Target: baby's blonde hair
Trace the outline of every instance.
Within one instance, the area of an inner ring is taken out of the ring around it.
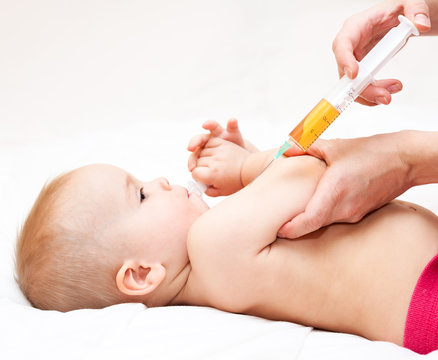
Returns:
[[[33,306],[43,309],[66,311],[82,308],[100,308],[122,302],[121,294],[117,289],[115,281],[116,265],[111,251],[100,237],[102,233],[93,228],[92,214],[74,210],[75,193],[68,190],[73,171],[59,176],[44,186],[39,195],[19,233],[16,248],[16,279],[21,289]],[[70,212],[64,209],[74,209]],[[63,206],[68,202],[69,207]]]

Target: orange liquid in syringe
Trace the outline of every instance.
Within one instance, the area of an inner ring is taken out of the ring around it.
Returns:
[[[322,99],[310,112],[289,134],[289,135],[305,152],[311,145],[327,128],[340,114],[337,109],[330,104],[326,99]]]

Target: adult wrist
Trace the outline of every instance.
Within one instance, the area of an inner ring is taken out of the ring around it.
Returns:
[[[438,182],[438,132],[430,132],[411,130],[406,130],[398,133],[399,142],[398,143],[398,148],[401,160],[407,168],[406,183],[407,181],[408,188],[415,186]]]
[[[417,185],[417,169],[416,165],[418,162],[418,160],[414,150],[415,146],[415,140],[416,136],[415,131],[409,130],[404,130],[397,133],[392,134],[395,136],[397,143],[396,150],[397,148],[398,155],[402,165],[405,169],[404,178],[405,186],[406,190],[412,187]]]

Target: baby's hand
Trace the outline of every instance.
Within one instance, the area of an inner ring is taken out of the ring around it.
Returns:
[[[211,133],[207,134],[201,134],[193,137],[190,141],[188,147],[188,151],[195,152],[199,148],[203,148],[210,138],[217,137],[231,142],[251,152],[259,151],[251,143],[243,139],[242,135],[238,126],[238,122],[236,118],[232,118],[228,120],[226,129],[222,128],[222,127],[217,121],[211,120],[206,121],[202,126],[205,130],[207,130]]]
[[[189,168],[192,173],[192,177],[196,180],[208,185],[210,185],[206,192],[209,197],[222,196],[231,194],[239,190],[243,187],[241,179],[241,170],[243,163],[250,152],[242,147],[231,142],[218,137],[212,137],[201,147],[197,147],[197,150],[191,154],[189,161]]]

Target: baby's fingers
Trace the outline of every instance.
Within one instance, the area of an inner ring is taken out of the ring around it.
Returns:
[[[202,148],[197,148],[195,151],[190,154],[188,161],[188,169],[191,173],[196,166],[197,166],[197,162],[199,155],[200,149]]]
[[[202,126],[203,128],[209,131],[212,137],[219,137],[224,131],[224,129],[222,127],[217,121],[213,120],[207,120]]]
[[[210,134],[200,134],[195,136],[190,140],[188,147],[187,148],[187,149],[192,152],[196,150],[198,148],[203,148],[210,138]]]
[[[231,133],[234,132],[240,132],[238,125],[238,120],[234,118],[232,118],[228,120],[227,125],[227,131]]]
[[[188,168],[191,173],[195,167],[200,166],[207,166],[209,165],[211,160],[209,159],[213,154],[213,152],[209,149],[201,148],[197,147],[195,151],[190,154],[188,161]]]
[[[232,118],[228,120],[227,125],[227,129],[228,135],[225,139],[233,142],[238,145],[245,148],[245,142],[243,138],[239,128],[237,119],[233,118]]]
[[[206,195],[212,197],[222,196],[223,195],[220,189],[218,189],[212,186],[210,186],[205,192]]]
[[[199,181],[207,185],[211,184],[212,173],[209,167],[203,166],[196,166],[193,170],[192,172],[192,176],[194,180]]]

